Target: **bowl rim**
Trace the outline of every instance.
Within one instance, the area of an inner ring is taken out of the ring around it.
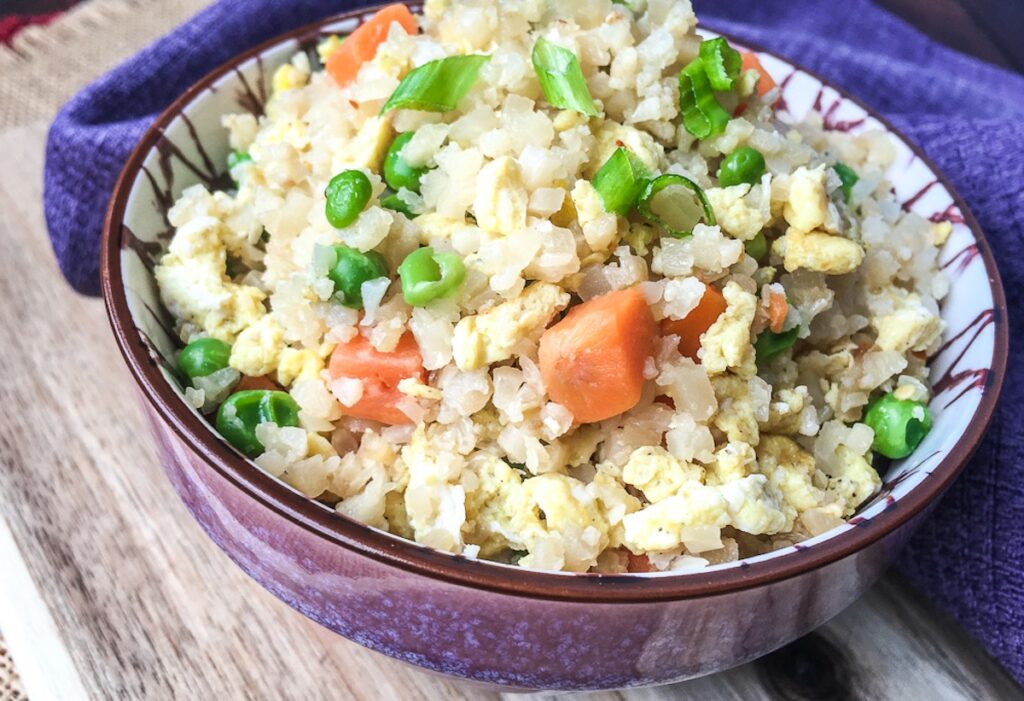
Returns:
[[[779,582],[830,565],[874,544],[932,506],[962,470],[975,451],[991,422],[1005,377],[1008,349],[1006,298],[992,251],[973,213],[945,175],[920,148],[889,121],[842,88],[796,62],[748,41],[722,34],[738,44],[775,57],[809,75],[858,106],[904,142],[946,188],[972,232],[985,265],[993,298],[994,360],[974,419],[958,442],[934,468],[926,480],[900,499],[898,509],[885,510],[862,525],[804,549],[747,566],[656,577],[552,572],[498,566],[494,563],[441,552],[342,516],[297,493],[259,469],[216,437],[212,429],[185,406],[160,372],[139,336],[128,306],[120,259],[123,220],[129,195],[144,162],[165,128],[210,86],[240,64],[286,41],[309,39],[319,35],[324,26],[368,14],[381,4],[329,16],[282,34],[242,52],[204,76],[170,104],[150,125],[133,149],[114,186],[102,232],[100,274],[106,312],[119,350],[148,404],[190,449],[219,475],[263,507],[324,541],[405,571],[454,584],[522,597],[594,603],[643,603],[714,596]]]

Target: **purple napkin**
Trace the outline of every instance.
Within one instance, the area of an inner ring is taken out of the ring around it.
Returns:
[[[696,9],[709,24],[774,50],[830,78],[888,116],[905,134],[922,146],[952,180],[981,223],[999,259],[1011,310],[1024,305],[1024,260],[1019,260],[1024,234],[1024,78],[945,49],[866,0],[842,2],[735,0],[726,3],[695,0]],[[349,0],[223,0],[79,93],[58,115],[50,131],[45,176],[45,208],[51,239],[62,271],[77,291],[98,294],[98,251],[101,223],[113,184],[123,163],[153,117],[194,81],[240,51],[294,27],[366,3]],[[1018,680],[1024,682],[1024,426],[1016,412],[1024,403],[1024,358],[1014,344],[1000,410],[975,458],[899,561],[899,568],[981,640]],[[1020,319],[1011,318],[1011,339],[1024,332]]]

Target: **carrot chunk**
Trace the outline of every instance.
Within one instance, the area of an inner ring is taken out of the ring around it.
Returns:
[[[742,52],[742,70],[745,71],[753,69],[758,71],[760,75],[760,79],[757,86],[757,92],[759,96],[763,97],[778,85],[762,65],[757,55],[752,52]]]
[[[666,319],[662,321],[661,328],[663,336],[675,335],[680,337],[679,350],[681,354],[699,362],[697,353],[701,346],[701,337],[719,317],[725,310],[727,305],[724,297],[717,289],[707,285],[705,292],[697,306],[684,318],[680,320]]]
[[[396,3],[383,8],[342,41],[342,44],[330,54],[326,64],[326,70],[340,87],[344,87],[355,79],[363,63],[370,61],[374,58],[380,45],[386,40],[392,23],[398,22],[410,36],[418,33],[418,26],[415,18],[404,4]]]
[[[768,311],[769,327],[772,332],[777,333],[781,333],[788,313],[789,306],[787,301],[785,295],[777,292],[771,292],[769,296],[768,305]]]
[[[539,352],[540,368],[551,399],[569,408],[578,423],[592,423],[620,414],[636,405],[641,396],[644,383],[643,371],[646,360],[653,354],[656,325],[645,297],[637,288],[631,288],[606,294],[572,308],[564,318],[546,331],[541,338]]]
[[[418,346],[412,334],[408,332],[402,336],[394,351],[386,353],[376,350],[366,338],[358,336],[334,349],[329,364],[329,373],[333,379],[348,378],[360,379],[363,385],[363,396],[354,406],[341,406],[342,413],[354,417],[378,421],[390,425],[411,423],[409,418],[397,405],[406,396],[398,390],[399,381],[410,377],[425,381],[426,375]]]

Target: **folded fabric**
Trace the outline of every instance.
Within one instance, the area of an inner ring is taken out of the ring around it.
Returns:
[[[1011,310],[1024,306],[1024,262],[1019,258],[1024,230],[1024,77],[983,64],[940,46],[866,0],[764,2],[760,0],[732,0],[727,3],[694,0],[698,13],[709,25],[771,49],[831,79],[886,115],[927,153],[953,181],[981,223],[999,259]],[[64,275],[75,288],[90,295],[98,292],[98,250],[101,224],[113,184],[129,153],[155,115],[198,78],[241,51],[288,29],[363,4],[349,0],[222,0],[81,92],[61,110],[50,131],[45,178],[45,208],[52,242]],[[1024,682],[1024,440],[1021,420],[1014,415],[1024,399],[1024,359],[1014,343],[1002,403],[986,439],[974,459],[901,558],[898,566],[987,646],[1017,679]],[[1011,339],[1024,333],[1024,323],[1011,317]]]

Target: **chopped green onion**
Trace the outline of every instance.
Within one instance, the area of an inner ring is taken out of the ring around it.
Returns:
[[[460,287],[465,278],[466,272],[464,263],[458,255],[450,252],[436,253],[430,246],[416,250],[408,255],[397,269],[401,279],[403,295],[407,303],[413,306],[422,307],[435,300],[450,296]]]
[[[635,205],[646,185],[650,174],[643,162],[627,148],[619,147],[594,176],[592,183],[601,199],[606,212],[626,216]]]
[[[776,333],[769,330],[765,330],[756,338],[755,345],[756,357],[758,361],[765,361],[773,358],[779,355],[794,345],[799,335],[800,327],[799,326],[781,333]]]
[[[852,200],[852,189],[859,180],[858,174],[851,168],[844,163],[838,162],[833,167],[833,169],[839,177],[841,182],[841,190],[843,191],[845,200],[848,204]]]
[[[893,393],[887,393],[869,406],[863,421],[876,432],[872,448],[887,458],[900,459],[909,456],[932,428],[932,419],[928,406],[918,401],[897,399]]]
[[[401,82],[398,87],[382,108],[381,114],[397,109],[406,109],[435,112],[446,112],[454,109],[475,83],[481,69],[491,58],[487,55],[457,55],[429,62],[411,71]]]
[[[705,71],[712,88],[716,91],[722,92],[734,90],[735,82],[742,70],[742,58],[738,51],[732,48],[724,38],[719,37],[712,40],[702,42],[699,53]]]
[[[397,193],[392,192],[388,192],[381,198],[380,203],[383,208],[398,212],[406,216],[407,218],[412,219],[416,217],[416,215],[405,201],[401,199]]]
[[[730,120],[730,115],[718,102],[701,60],[697,58],[683,69],[679,76],[680,108],[686,130],[699,139],[706,139],[723,131]]]
[[[769,251],[768,242],[763,232],[759,232],[754,238],[745,242],[745,250],[748,255],[756,261],[760,262],[766,257]]]
[[[702,220],[711,227],[717,224],[713,209],[704,192],[696,183],[684,176],[676,174],[664,174],[650,181],[645,187],[638,204],[639,213],[649,220],[662,226],[670,235],[681,238],[689,235]]]
[[[599,113],[591,96],[578,59],[573,52],[555,44],[542,37],[535,42],[532,54],[532,62],[546,99],[552,106],[563,109],[570,109],[589,116],[597,116]]]
[[[248,152],[234,150],[227,156],[227,165],[229,170],[233,170],[237,166],[243,163],[252,161],[253,160],[251,156]]]

